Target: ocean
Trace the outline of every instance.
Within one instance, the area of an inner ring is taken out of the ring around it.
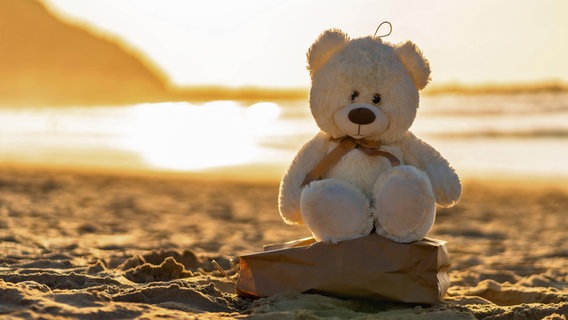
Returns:
[[[36,107],[0,108],[0,164],[26,164],[61,167],[74,167],[121,170],[202,174],[224,174],[228,176],[245,178],[247,174],[277,178],[281,176],[299,148],[318,131],[306,101],[251,102],[241,101],[213,101],[209,102],[169,102],[116,106]],[[463,178],[507,177],[552,179],[568,177],[568,92],[541,92],[533,93],[462,95],[457,94],[422,95],[418,113],[411,131],[440,151]]]

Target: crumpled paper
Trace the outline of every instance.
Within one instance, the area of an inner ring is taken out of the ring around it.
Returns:
[[[265,297],[288,291],[304,293],[309,292],[341,297],[356,297],[412,303],[433,304],[441,302],[450,284],[448,273],[449,261],[445,241],[429,238],[409,244],[396,243],[375,233],[366,237],[330,244],[316,242],[312,237],[285,243],[265,246],[264,252],[249,254],[240,257],[240,275],[237,285],[237,293],[243,297]]]

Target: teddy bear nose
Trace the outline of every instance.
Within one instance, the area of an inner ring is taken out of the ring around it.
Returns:
[[[376,118],[375,114],[370,110],[366,108],[358,108],[351,110],[348,114],[348,119],[352,122],[360,125],[364,125],[372,123]]]

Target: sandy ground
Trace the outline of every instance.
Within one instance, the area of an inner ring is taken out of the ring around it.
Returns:
[[[215,270],[210,261],[214,258],[229,271],[229,259],[260,250],[263,244],[291,240],[310,235],[304,228],[284,225],[277,212],[277,183],[240,183],[151,176],[122,176],[110,174],[69,173],[51,170],[1,169],[0,177],[0,316],[12,318],[79,318],[83,319],[118,318],[163,318],[362,319],[565,319],[568,312],[568,192],[553,186],[511,186],[486,182],[466,182],[462,201],[455,208],[439,210],[436,225],[431,236],[446,240],[452,263],[450,274],[452,284],[442,304],[433,306],[332,298],[318,295],[288,293],[257,300],[238,299],[231,283]]]

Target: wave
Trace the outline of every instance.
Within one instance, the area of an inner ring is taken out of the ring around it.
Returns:
[[[423,92],[426,95],[453,94],[470,95],[506,94],[518,94],[550,92],[568,92],[568,84],[560,81],[541,81],[543,82],[523,83],[515,83],[497,84],[493,83],[473,85],[469,85],[457,83],[450,83],[434,85],[425,89]]]
[[[440,132],[428,134],[431,137],[447,139],[568,139],[568,129],[561,129],[541,129],[521,131],[506,131],[490,130],[482,131],[460,132]]]
[[[479,95],[475,96],[461,95],[454,95],[448,94],[444,95],[426,96],[421,99],[419,112],[423,114],[432,115],[450,116],[454,115],[461,116],[469,115],[482,116],[489,116],[510,114],[514,115],[568,113],[568,92],[541,92],[537,93],[527,93],[512,95]]]

